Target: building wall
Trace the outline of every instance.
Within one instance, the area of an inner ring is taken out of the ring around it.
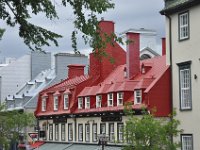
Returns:
[[[59,54],[55,54],[55,61],[56,77],[56,82],[60,82],[62,80],[66,79],[68,74],[68,70],[67,66],[70,64],[84,64],[86,66],[85,69],[85,74],[89,73],[88,72],[88,57],[84,55],[79,55],[63,53],[57,53]]]
[[[0,91],[1,95],[0,99],[1,103],[5,101],[6,96],[15,94],[22,86],[26,84],[26,82],[30,80],[31,76],[30,72],[30,55],[24,55],[13,63],[12,63],[7,66],[2,68],[0,72],[1,80],[1,86]]]
[[[49,52],[46,53],[42,52],[31,52],[31,79],[35,78],[42,70],[51,69],[51,53]]]
[[[200,149],[199,138],[200,140],[200,132],[199,127],[200,117],[199,113],[200,109],[200,91],[199,93],[200,85],[200,52],[199,47],[200,49],[200,27],[199,29],[200,23],[199,19],[200,9],[200,5],[199,5],[189,9],[190,34],[190,36],[188,40],[183,41],[179,42],[178,37],[178,14],[171,15],[172,19],[172,44],[173,76],[173,106],[176,108],[177,112],[177,119],[181,121],[180,129],[184,129],[184,134],[193,134],[193,149],[195,150]],[[179,82],[179,68],[176,63],[186,62],[187,61],[191,61],[191,82],[192,88],[191,86],[192,92],[192,110],[184,111],[180,111]],[[197,79],[193,79],[195,74],[197,75]],[[176,139],[180,140],[180,136]],[[169,41],[167,45],[169,48]]]

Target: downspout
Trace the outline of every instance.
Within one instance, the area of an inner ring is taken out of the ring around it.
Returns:
[[[169,15],[165,14],[165,15],[169,20],[169,49],[170,55],[169,56],[170,60],[170,64],[171,68],[170,66],[171,72],[171,111],[173,114],[173,108],[174,110],[173,105],[173,71],[172,56],[172,25],[171,21],[172,23],[171,18]],[[171,138],[171,142],[173,143],[173,135]],[[172,122],[173,116],[173,115],[170,117],[170,118]]]

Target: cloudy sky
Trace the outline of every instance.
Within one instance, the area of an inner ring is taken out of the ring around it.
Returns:
[[[115,4],[115,9],[109,11],[103,14],[99,15],[99,18],[104,17],[104,20],[111,20],[115,22],[115,29],[116,33],[120,33],[130,28],[140,28],[153,29],[157,31],[157,35],[158,53],[160,50],[159,48],[161,43],[160,38],[165,36],[165,27],[164,16],[159,15],[159,11],[164,7],[164,0],[112,0]],[[53,52],[57,51],[61,51],[72,52],[71,43],[71,33],[73,29],[73,15],[72,10],[68,7],[64,8],[60,5],[56,3],[56,7],[58,10],[59,20],[55,20],[51,21],[45,19],[44,15],[40,15],[34,16],[31,22],[46,28],[63,35],[63,38],[59,40],[59,47],[52,46],[50,47],[44,47],[45,50]],[[8,27],[1,19],[0,22],[0,26],[7,29],[3,37],[2,41],[0,41],[0,58],[7,57],[19,57],[31,51],[28,48],[23,42],[23,40],[19,38],[18,33],[18,27],[12,28]],[[84,45],[83,40],[79,39],[78,47],[82,53],[88,53],[92,50],[89,47]]]

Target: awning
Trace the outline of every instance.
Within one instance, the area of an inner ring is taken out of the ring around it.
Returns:
[[[39,150],[81,150],[79,149],[84,150],[97,150],[101,149],[101,146],[100,145],[84,144],[69,144],[53,143],[46,143],[39,147]],[[118,146],[106,146],[105,145],[104,150],[122,150],[122,147]]]

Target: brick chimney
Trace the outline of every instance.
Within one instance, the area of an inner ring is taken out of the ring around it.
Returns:
[[[68,78],[71,78],[69,79],[79,76],[84,75],[84,69],[85,65],[79,64],[72,64],[74,65],[70,65],[66,66],[68,67]]]
[[[131,43],[127,44],[127,53],[126,57],[127,71],[127,76],[129,79],[137,75],[140,71],[140,59],[139,55],[140,51],[140,35],[141,34],[137,33],[128,32],[127,34],[126,32],[127,40],[130,40],[130,42]]]
[[[162,38],[162,56],[165,55],[166,55],[166,38]]]

